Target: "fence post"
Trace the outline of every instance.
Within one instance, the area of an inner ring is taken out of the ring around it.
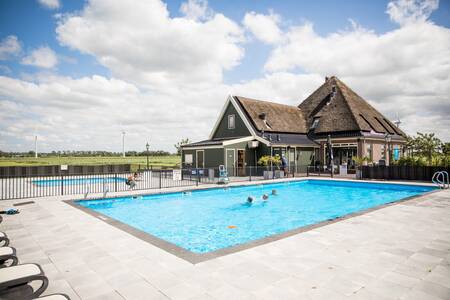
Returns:
[[[250,173],[249,177],[249,181],[252,181],[252,168],[250,165],[249,170],[250,168],[249,173]]]
[[[118,177],[116,172],[114,175],[114,180],[115,192],[117,192],[117,181]]]
[[[159,173],[159,187],[161,190],[162,186],[162,172],[160,168]]]
[[[61,173],[61,195],[64,195],[64,177]]]
[[[305,166],[307,167],[307,177],[309,177],[309,166]]]
[[[200,185],[199,184],[199,178],[200,180],[199,176],[199,172],[197,168],[196,171],[197,178],[196,182],[196,186]]]

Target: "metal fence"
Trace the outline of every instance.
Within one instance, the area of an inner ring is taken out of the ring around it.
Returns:
[[[195,186],[207,184],[217,184],[220,180],[220,173],[219,168],[204,168],[200,169],[144,169],[136,171],[137,177],[131,182],[127,182],[128,178],[135,174],[131,172],[115,172],[107,173],[59,175],[38,175],[34,174],[29,176],[18,175],[0,175],[0,200],[13,199],[83,194],[86,198],[89,194],[96,193],[103,193],[105,197],[109,192],[119,192],[133,190],[160,189],[166,188]],[[282,169],[274,166],[272,167],[259,167],[227,168],[229,182],[238,182],[260,180],[269,180],[290,177],[297,177],[306,175],[306,173],[297,173],[300,169],[295,167]]]

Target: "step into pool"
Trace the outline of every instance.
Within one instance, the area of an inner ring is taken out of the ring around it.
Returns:
[[[279,183],[263,184],[209,189],[186,192],[113,198],[98,200],[90,200],[76,201],[76,204],[126,224],[191,252],[199,254],[203,254],[265,238],[299,228],[344,216],[432,191],[433,187],[426,186],[325,180],[302,180]],[[255,199],[251,204],[246,201],[249,195]],[[264,202],[262,197],[265,193],[270,197]],[[276,195],[272,195],[272,190],[276,190]]]

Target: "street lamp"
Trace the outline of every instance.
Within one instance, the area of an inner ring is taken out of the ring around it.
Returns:
[[[149,168],[149,150],[150,146],[148,142],[146,144],[146,148],[147,152],[146,150],[147,162],[147,171]]]
[[[386,149],[385,152],[386,156],[386,160],[388,167],[390,164],[390,145],[391,139],[392,139],[390,134],[388,132],[385,136]]]

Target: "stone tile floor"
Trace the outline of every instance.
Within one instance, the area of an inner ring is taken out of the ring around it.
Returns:
[[[59,197],[32,199],[36,203],[20,206],[21,214],[5,217],[0,229],[8,234],[12,246],[16,248],[21,263],[34,262],[40,264],[51,281],[46,293],[64,292],[74,299],[325,299],[450,299],[450,190],[441,191],[302,233],[274,242],[194,265],[107,224],[61,201],[77,197]],[[0,208],[4,208],[25,200],[0,201]]]

